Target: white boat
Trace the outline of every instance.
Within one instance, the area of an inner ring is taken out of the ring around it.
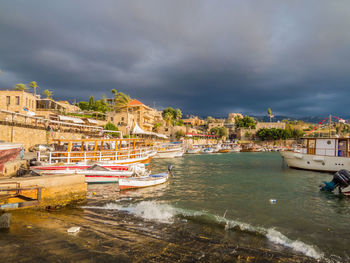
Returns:
[[[210,147],[209,148],[205,148],[200,151],[200,153],[205,154],[209,154],[214,152],[214,149]]]
[[[184,149],[181,144],[175,144],[169,143],[171,144],[165,144],[159,147],[158,146],[157,153],[154,157],[155,158],[161,159],[164,158],[171,158],[182,157],[184,153]]]
[[[147,170],[143,164],[135,164],[131,166],[126,170],[114,170],[108,169],[98,165],[94,165],[86,169],[76,169],[54,170],[33,170],[43,175],[76,174],[80,174],[85,175],[85,181],[88,183],[114,183],[118,182],[119,178],[125,178],[137,175],[137,176],[141,176],[147,174]]]
[[[237,146],[237,147],[232,148],[230,152],[240,152],[241,151],[241,147]]]
[[[158,185],[167,182],[169,178],[169,172],[164,172],[166,173],[162,173],[151,175],[139,177],[125,178],[120,178],[119,180],[119,184],[120,190],[135,188],[140,188]]]
[[[200,149],[198,148],[191,148],[187,149],[186,153],[189,154],[196,154],[200,153]]]
[[[282,157],[286,162],[289,167],[294,168],[330,172],[336,172],[342,169],[350,170],[350,153],[349,148],[350,142],[350,138],[304,138],[304,146],[306,147],[295,151],[282,151],[281,153]]]

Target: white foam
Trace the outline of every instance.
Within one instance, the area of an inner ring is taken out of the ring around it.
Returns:
[[[323,254],[318,252],[317,251],[314,247],[303,242],[298,240],[295,241],[291,240],[278,231],[272,228],[267,230],[266,237],[272,242],[276,244],[279,244],[284,246],[289,247],[296,251],[300,252],[306,255],[307,256],[317,259],[319,259],[323,258]]]
[[[173,218],[176,214],[176,213],[175,209],[171,206],[166,204],[160,204],[153,201],[143,201],[139,203],[129,212],[139,217],[141,217],[147,220],[152,220],[164,223],[171,223],[173,222]]]

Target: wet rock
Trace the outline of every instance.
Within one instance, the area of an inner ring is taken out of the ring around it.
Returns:
[[[7,213],[5,213],[1,215],[0,218],[0,229],[3,229],[1,228],[5,229],[10,227],[11,219],[11,214]]]

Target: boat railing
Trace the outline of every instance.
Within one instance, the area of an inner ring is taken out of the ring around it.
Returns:
[[[96,161],[101,162],[105,161],[122,160],[142,158],[150,156],[153,152],[153,148],[137,148],[135,149],[121,149],[117,151],[113,150],[95,151],[73,151],[69,152],[65,151],[51,151],[46,153],[42,153],[38,152],[37,155],[37,159],[39,162],[43,161],[50,164],[62,162],[65,163],[72,163],[81,162]]]
[[[331,156],[346,157],[348,156],[348,152],[346,150],[330,148],[314,148],[311,147],[307,148],[302,148],[297,151],[303,154],[313,155],[326,156]]]

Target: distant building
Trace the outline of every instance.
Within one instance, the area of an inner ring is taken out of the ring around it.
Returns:
[[[220,127],[224,127],[225,125],[225,120],[221,119],[215,119],[215,121],[213,122],[209,122],[208,125],[208,130],[212,129],[213,128]]]
[[[140,128],[146,131],[151,132],[155,124],[158,123],[163,124],[164,122],[162,117],[161,112],[146,105],[136,99],[130,101],[128,109],[126,108],[121,109],[110,112],[107,115],[107,120],[113,123],[124,133],[129,133],[134,125],[135,120]]]
[[[40,116],[42,116],[46,118],[50,118],[48,117],[53,114],[68,113],[74,113],[80,111],[80,108],[74,105],[72,105],[67,101],[56,101],[52,99],[47,98],[45,99],[37,99],[36,104],[36,114]]]
[[[186,125],[190,125],[192,127],[200,126],[206,123],[205,122],[205,121],[201,119],[200,119],[196,116],[193,117],[188,119],[183,119],[184,124]]]
[[[239,113],[231,113],[228,115],[227,122],[230,123],[235,123],[235,118],[238,117],[243,118],[243,115]]]
[[[1,92],[0,90],[0,109],[4,110],[11,111],[23,114],[28,114],[28,112],[35,112],[36,110],[36,97],[32,94],[25,91],[6,90],[2,90]]]
[[[258,122],[256,125],[256,129],[254,130],[259,131],[257,130],[265,128],[269,129],[273,128],[280,129],[285,129],[286,125],[286,123],[284,122]]]

